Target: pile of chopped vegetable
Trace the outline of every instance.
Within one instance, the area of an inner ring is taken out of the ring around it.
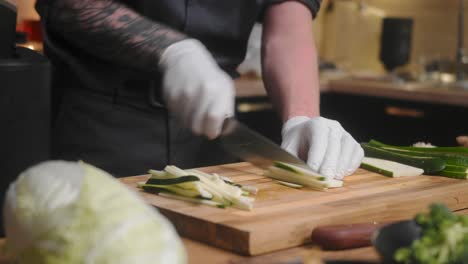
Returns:
[[[468,148],[464,147],[443,147],[427,146],[423,147],[405,146],[396,146],[385,144],[375,140],[372,140],[367,143],[362,144],[366,157],[395,162],[416,168],[422,169],[424,174],[441,176],[460,179],[468,179]],[[415,170],[410,170],[399,167],[395,167],[384,165],[380,162],[369,163],[364,160],[362,167],[382,174],[388,176],[417,176],[413,174],[408,175],[408,171],[417,174]],[[402,172],[407,175],[401,175]]]
[[[447,207],[441,204],[433,204],[430,208],[430,212],[418,214],[414,219],[418,225],[422,228],[422,235],[420,239],[414,241],[410,247],[406,248],[401,248],[396,251],[394,258],[397,262],[407,264],[413,263],[422,264],[463,264],[468,263],[468,216],[456,215],[451,212]]]
[[[221,176],[217,174],[209,174],[195,169],[183,170],[175,166],[166,166],[163,171],[150,170],[151,177],[145,182],[138,184],[145,191],[156,193],[161,196],[190,202],[197,203],[223,208],[231,206],[244,210],[251,210],[253,207],[254,198],[249,196],[258,193],[258,188],[251,186],[245,186],[235,183],[227,177]]]
[[[337,188],[343,186],[343,182],[339,180],[333,179],[329,179],[324,176],[307,169],[287,163],[276,161],[269,169],[264,175],[268,177],[272,178],[276,180],[281,184],[294,188],[300,188],[303,186],[314,189],[319,190],[324,190],[330,188]]]

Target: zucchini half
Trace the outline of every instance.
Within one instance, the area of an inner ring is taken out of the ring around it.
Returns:
[[[468,167],[468,156],[451,153],[434,152],[428,151],[417,151],[405,148],[394,146],[384,144],[375,140],[370,140],[369,145],[387,150],[393,152],[405,155],[421,157],[430,157],[443,159],[446,163],[448,165],[463,166]],[[416,148],[419,149],[427,149],[425,148]],[[434,149],[432,148],[426,148],[429,149]],[[415,147],[410,147],[413,148]]]
[[[392,161],[423,169],[425,174],[435,174],[445,169],[446,163],[443,159],[434,157],[423,157],[413,156],[397,153],[380,148],[372,146],[366,143],[361,143],[364,150],[366,157],[378,158]]]
[[[390,177],[414,176],[418,176],[423,174],[424,170],[419,168],[414,167],[392,161],[375,158],[364,157],[361,163],[361,168],[362,168]]]

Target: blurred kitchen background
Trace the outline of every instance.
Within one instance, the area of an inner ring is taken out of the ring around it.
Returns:
[[[430,142],[436,145],[456,145],[455,137],[468,133],[468,87],[465,70],[468,59],[463,55],[468,38],[467,10],[462,0],[324,0],[319,14],[315,21],[313,29],[320,56],[321,96],[321,110],[323,116],[338,120],[359,141],[366,141],[372,138],[391,144],[410,144],[420,141]],[[50,108],[50,91],[47,85],[50,80],[43,78],[25,77],[21,88],[7,80],[12,77],[7,66],[1,75],[2,63],[0,59],[0,81],[7,84],[1,90],[3,129],[2,141],[3,150],[0,154],[12,158],[12,151],[19,163],[11,167],[23,168],[47,157],[50,115],[54,108]],[[237,112],[239,119],[279,143],[281,122],[272,109],[263,86],[259,69],[259,38],[262,26],[257,25],[253,32],[246,61],[240,68],[242,75],[237,81]],[[34,9],[34,0],[5,1],[16,2],[18,11],[16,41],[18,45],[42,53],[42,48],[39,18]],[[36,58],[44,72],[49,72],[47,64]],[[24,56],[35,57],[29,53]]]

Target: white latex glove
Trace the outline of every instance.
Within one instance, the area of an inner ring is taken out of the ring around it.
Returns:
[[[161,57],[160,66],[163,72],[163,97],[169,110],[179,119],[183,126],[191,129],[194,134],[207,136],[208,138],[213,139],[220,135],[224,119],[234,115],[234,102],[235,96],[233,80],[222,70],[218,66],[209,52],[199,40],[188,39],[173,44],[164,51]]]
[[[321,117],[311,118],[303,116],[290,118],[283,126],[282,133],[283,141],[281,147],[296,156],[306,161],[309,166],[315,171],[329,178],[341,179],[345,176],[352,174],[359,166],[364,155],[364,151],[351,135],[343,129],[339,122]]]

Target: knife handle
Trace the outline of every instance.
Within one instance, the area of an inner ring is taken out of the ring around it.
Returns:
[[[316,227],[313,231],[311,236],[312,242],[318,245],[325,250],[340,250],[357,248],[371,246],[371,237],[374,232],[381,227],[389,224],[392,222],[383,222],[381,223],[367,223],[353,224]]]

